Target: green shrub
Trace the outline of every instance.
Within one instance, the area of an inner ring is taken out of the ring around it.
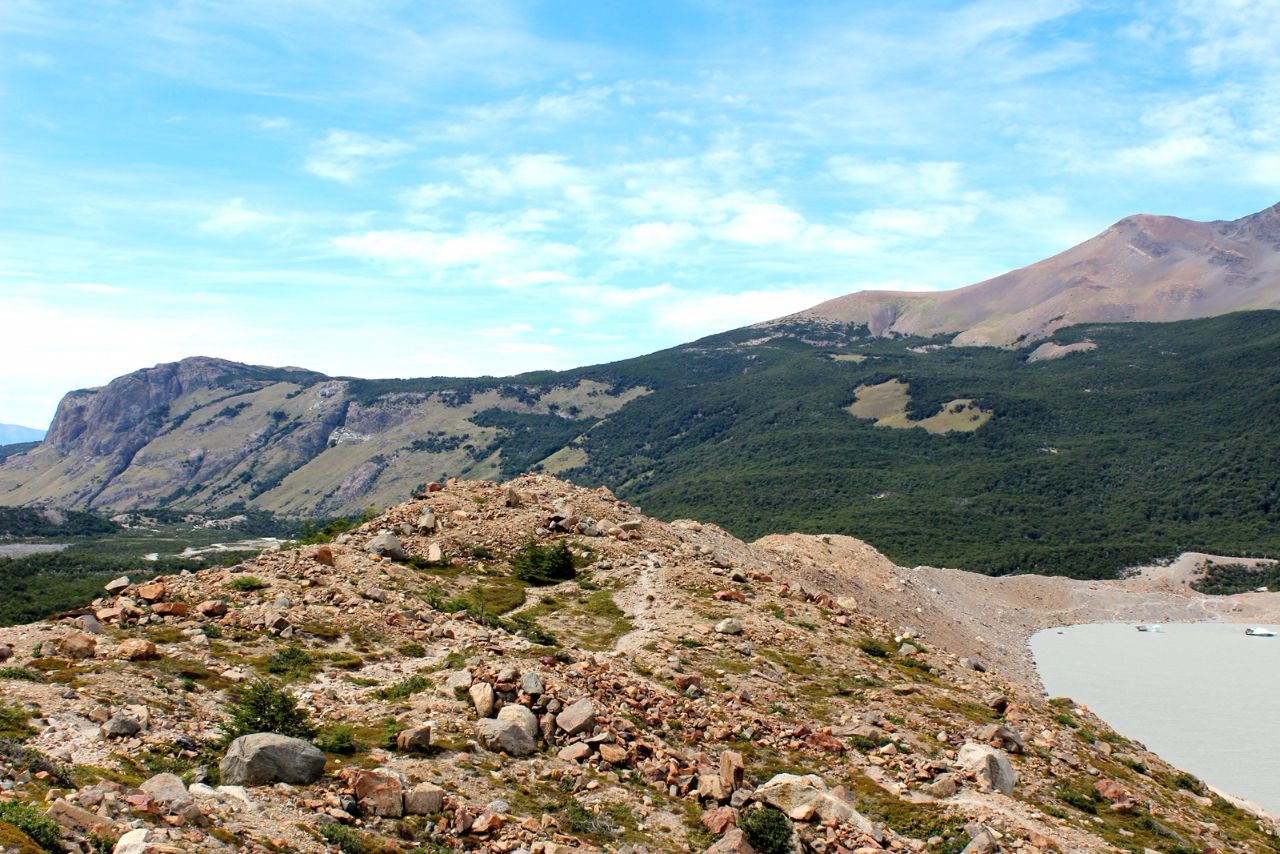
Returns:
[[[265,667],[268,673],[290,680],[301,678],[309,675],[315,668],[315,661],[312,655],[297,643],[293,643],[282,649],[278,650],[268,657]]]
[[[511,560],[514,576],[527,583],[539,586],[556,583],[560,581],[573,579],[576,575],[573,557],[565,540],[558,541],[554,546],[540,547],[533,540],[529,540],[523,548]]]
[[[232,580],[229,584],[230,589],[240,592],[252,592],[263,588],[267,585],[259,578],[252,575],[239,575]]]
[[[12,706],[0,703],[0,739],[20,741],[33,736],[36,732],[28,725],[29,715],[24,709],[17,706]]]
[[[37,683],[45,683],[49,680],[42,672],[23,667],[5,667],[0,669],[0,679],[7,679],[27,681]]]
[[[355,737],[353,727],[345,724],[339,724],[326,729],[316,738],[315,745],[325,752],[332,754],[348,755],[358,751],[360,746]]]
[[[401,645],[397,647],[397,651],[404,656],[412,658],[419,658],[425,656],[426,652],[426,648],[422,644],[414,642],[409,642]]]
[[[792,828],[789,819],[780,811],[771,807],[765,807],[744,812],[738,823],[751,846],[760,854],[789,854],[791,850]]]
[[[306,739],[314,738],[316,731],[307,711],[298,707],[296,698],[271,680],[259,678],[240,688],[235,694],[227,709],[228,717],[223,721],[222,728],[226,743],[242,735],[265,732]]]
[[[381,689],[374,694],[378,697],[385,700],[402,700],[427,689],[430,685],[426,679],[418,675],[413,675],[394,685]]]
[[[890,657],[893,653],[892,648],[886,644],[873,638],[864,638],[858,644],[858,648],[870,656],[880,658],[885,658]]]
[[[0,822],[6,822],[17,828],[46,850],[55,854],[60,854],[66,850],[62,844],[59,826],[35,806],[15,801],[0,803]]]

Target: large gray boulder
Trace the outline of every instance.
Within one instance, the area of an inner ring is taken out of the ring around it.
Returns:
[[[594,702],[589,698],[582,698],[577,701],[559,713],[556,718],[556,725],[569,736],[584,732],[588,732],[594,727],[596,710]]]
[[[535,715],[528,707],[518,704],[508,704],[498,711],[497,720],[509,721],[518,725],[532,740],[536,740],[539,733],[539,724]]]
[[[487,718],[479,721],[477,727],[477,738],[481,745],[494,752],[501,752],[517,757],[530,755],[536,752],[536,743],[520,724],[510,720]]]
[[[957,755],[957,765],[974,775],[980,784],[1007,795],[1012,794],[1018,780],[1018,774],[1012,766],[1004,752],[988,745],[970,741],[962,746]]]
[[[403,561],[407,557],[401,541],[395,535],[388,531],[383,531],[370,539],[365,547],[366,551],[375,555],[388,557],[394,560]]]
[[[236,738],[230,745],[219,766],[222,783],[230,785],[259,785],[278,782],[297,784],[309,784],[318,779],[324,772],[325,757],[317,747],[306,741],[273,733],[256,733]]]

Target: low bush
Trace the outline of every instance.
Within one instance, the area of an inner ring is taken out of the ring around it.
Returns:
[[[296,698],[272,680],[260,678],[249,683],[237,691],[227,709],[228,716],[222,723],[224,742],[229,742],[240,736],[254,733],[267,732],[309,740],[315,736],[316,730],[307,711],[298,707]]]
[[[511,560],[514,576],[531,585],[540,586],[573,579],[576,575],[573,556],[564,540],[558,541],[554,546],[542,547],[531,539]]]
[[[12,825],[27,835],[32,840],[47,851],[60,854],[66,850],[61,841],[61,833],[58,825],[35,806],[16,801],[0,802],[0,822],[5,822]]]
[[[238,575],[228,585],[231,589],[240,592],[252,592],[263,588],[267,585],[259,578],[252,575]]]
[[[764,807],[743,812],[738,825],[753,848],[760,854],[789,854],[792,850],[792,829],[790,820],[780,811],[771,807]]]

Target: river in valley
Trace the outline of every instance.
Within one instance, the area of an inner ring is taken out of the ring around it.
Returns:
[[[1217,788],[1252,801],[1280,816],[1280,650],[1280,638],[1246,637],[1244,624],[1201,624],[1164,624],[1158,633],[1138,632],[1133,624],[1091,624],[1044,630],[1033,636],[1030,643],[1039,673],[1049,696],[1066,696],[1089,708],[1121,734],[1137,740],[1174,765],[1192,773]]]

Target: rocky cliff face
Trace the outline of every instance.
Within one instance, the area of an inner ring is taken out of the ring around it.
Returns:
[[[1011,346],[1041,339],[1066,326],[1087,322],[1170,321],[1212,316],[1243,310],[1280,308],[1280,204],[1235,221],[1197,222],[1170,217],[1140,215],[1126,218],[1091,240],[1037,264],[961,289],[935,293],[860,292],[835,299],[781,320],[791,322],[800,319],[867,325],[875,335],[953,335],[956,345]]]
[[[850,590],[897,599],[910,612],[914,590],[883,590],[899,569],[850,537],[742,543],[710,525],[649,519],[611,494],[532,475],[509,483],[451,482],[329,544],[268,553],[239,566],[132,583],[120,578],[84,608],[43,623],[1,629],[0,792],[20,805],[0,814],[0,846],[23,842],[5,819],[89,850],[89,838],[122,839],[115,852],[328,851],[661,851],[940,852],[1176,850],[1274,852],[1278,843],[1271,818],[1239,808],[1065,699],[1046,701],[976,660],[956,658],[941,640],[871,617]],[[277,681],[303,711],[287,721],[288,736],[253,733],[228,745],[229,701],[263,675]],[[547,550],[562,542],[577,562],[578,578],[531,587],[515,571],[530,541]],[[829,547],[841,555],[837,565],[816,565],[806,559]]]

